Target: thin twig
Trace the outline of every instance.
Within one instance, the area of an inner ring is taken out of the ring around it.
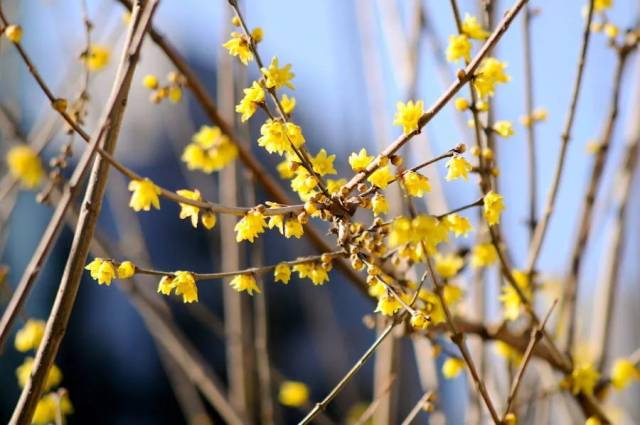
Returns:
[[[518,370],[515,375],[507,401],[507,405],[501,420],[504,422],[506,417],[511,411],[512,405],[516,398],[518,391],[523,379],[525,371],[532,357],[536,345],[543,337],[543,330],[551,314],[557,303],[557,300],[554,300],[545,317],[542,323],[536,326],[531,332],[529,343],[521,361]]]
[[[548,194],[542,217],[537,223],[531,242],[529,246],[529,251],[525,269],[527,275],[531,275],[535,270],[536,263],[542,247],[551,216],[555,208],[557,196],[564,169],[566,154],[571,136],[581,88],[582,84],[587,53],[591,31],[591,25],[594,13],[594,0],[590,0],[589,3],[587,17],[585,20],[580,51],[578,59],[576,76],[573,87],[570,103],[561,137],[561,146],[552,181]]]
[[[582,260],[591,233],[591,222],[597,196],[597,191],[600,185],[611,143],[614,130],[618,120],[620,96],[623,74],[630,50],[622,46],[618,52],[615,72],[613,78],[613,88],[610,100],[609,110],[604,128],[591,170],[588,186],[582,203],[578,229],[578,236],[573,246],[570,261],[570,271],[565,284],[561,312],[561,321],[568,326],[566,337],[566,349],[571,350],[574,342],[577,307],[576,299],[580,276]]]
[[[30,423],[44,386],[45,380],[55,358],[69,321],[83,271],[84,265],[99,213],[109,170],[108,165],[99,157],[95,160],[70,252],[57,295],[45,328],[43,339],[37,351],[32,372],[21,394],[12,416],[10,424]],[[113,153],[116,143],[129,89],[146,29],[157,6],[157,1],[149,0],[142,9],[135,7],[132,16],[133,24],[129,32],[126,46],[122,54],[121,62],[113,86],[111,97],[107,103],[98,134],[108,128],[101,145],[108,151]]]

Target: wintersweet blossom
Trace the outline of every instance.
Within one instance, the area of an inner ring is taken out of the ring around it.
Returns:
[[[388,185],[394,178],[389,166],[390,165],[386,165],[379,168],[372,173],[367,179],[371,184],[381,189],[385,189]]]
[[[354,172],[360,172],[366,169],[367,166],[373,161],[374,157],[367,154],[367,150],[363,147],[357,154],[354,152],[348,157],[348,161],[350,166]]]
[[[487,221],[487,223],[491,226],[500,222],[500,213],[505,209],[504,201],[502,196],[493,191],[489,191],[484,198],[483,215]]]
[[[87,265],[85,269],[90,271],[90,274],[93,279],[98,281],[100,285],[104,284],[110,286],[111,282],[117,275],[116,269],[111,261],[100,259],[102,258],[94,258],[94,260]]]
[[[401,304],[396,297],[390,294],[386,293],[378,299],[378,303],[375,311],[381,313],[386,316],[392,316],[402,308],[402,304]]]
[[[58,393],[53,393],[53,392],[43,396],[36,405],[32,419],[32,425],[45,425],[55,423],[61,419],[61,423],[66,423],[66,416],[73,413],[73,407],[66,392]]]
[[[570,376],[571,388],[571,392],[575,395],[579,394],[592,395],[596,384],[600,376],[599,372],[590,364],[580,364],[575,366]]]
[[[186,147],[182,155],[181,159],[186,163],[189,170],[200,170],[208,174],[223,168],[237,157],[238,152],[237,147],[218,127],[212,127],[204,125],[200,129],[192,138],[192,142]]]
[[[444,222],[448,229],[453,232],[456,237],[461,237],[459,236],[467,237],[468,233],[472,231],[473,227],[470,222],[468,218],[462,216],[456,213],[450,214],[445,217]]]
[[[262,293],[261,292],[253,275],[251,274],[239,274],[234,277],[229,283],[232,288],[239,292],[243,292],[246,291],[249,295],[253,295],[254,290],[258,294]]]
[[[481,100],[494,95],[496,85],[506,83],[510,81],[510,77],[505,73],[506,63],[500,61],[492,57],[484,59],[481,63],[476,72],[473,81],[473,86]]]
[[[179,214],[179,218],[182,219],[189,218],[193,227],[196,228],[198,223],[199,215],[200,208],[189,204],[183,203],[179,203],[181,210]],[[201,201],[202,199],[200,192],[196,189],[192,190],[194,191],[184,189],[176,192],[179,195],[184,198],[195,201]]]
[[[435,270],[438,274],[444,278],[449,278],[453,277],[458,274],[459,270],[463,267],[464,263],[463,259],[459,256],[453,253],[451,253],[444,255],[440,254],[436,254],[435,258]]]
[[[271,88],[278,89],[285,86],[291,89],[295,88],[291,81],[296,75],[290,71],[292,66],[291,64],[288,64],[283,67],[279,67],[279,61],[277,57],[273,57],[271,62],[268,68],[262,68],[261,71],[265,78],[265,84],[267,88]]]
[[[497,259],[497,252],[494,246],[490,243],[482,243],[474,246],[472,252],[471,263],[472,267],[476,268],[481,267],[487,267],[493,264]]]
[[[447,171],[446,180],[449,181],[455,180],[459,178],[466,180],[468,180],[468,174],[472,169],[472,165],[463,157],[459,155],[455,155],[449,159],[446,164]]]
[[[401,102],[397,102],[396,107],[397,107],[397,111],[395,115],[393,124],[396,125],[403,126],[403,134],[408,134],[419,129],[419,121],[423,114],[424,104],[422,100],[415,102],[411,100],[405,104]]]
[[[471,58],[471,50],[472,46],[466,34],[460,34],[458,35],[453,35],[449,36],[449,44],[446,51],[446,57],[449,62],[454,62],[463,59],[467,62],[469,62]]]
[[[243,89],[244,95],[239,104],[235,106],[235,111],[241,114],[241,121],[244,122],[251,118],[260,104],[264,103],[265,95],[263,88],[258,82],[254,81],[250,87]]]
[[[246,240],[253,243],[258,234],[264,233],[264,228],[266,224],[264,215],[258,211],[254,210],[249,212],[236,224],[234,229],[236,232],[236,241],[239,242]]]
[[[251,47],[247,39],[243,34],[235,32],[231,32],[231,39],[224,43],[223,45],[228,51],[231,56],[238,57],[241,62],[245,65],[247,65],[249,61],[252,61],[254,57]]]
[[[94,71],[98,71],[104,69],[108,65],[110,57],[110,52],[108,48],[102,45],[92,44],[84,55],[83,57],[85,64],[89,70]]]
[[[283,381],[280,387],[278,399],[281,404],[290,407],[301,407],[309,400],[309,389],[304,383],[295,381]]]
[[[172,283],[175,288],[175,295],[182,295],[184,303],[190,303],[198,301],[198,291],[195,279],[192,273],[185,271],[176,271]]]
[[[462,23],[462,32],[470,38],[478,40],[484,40],[489,37],[489,32],[483,29],[479,23],[477,17],[471,15],[467,13],[465,13],[464,21]]]
[[[160,208],[159,196],[161,191],[150,179],[145,178],[141,180],[133,180],[128,184],[128,190],[133,192],[130,201],[129,205],[135,212],[144,211],[150,211],[152,205],[156,209]]]
[[[29,319],[21,329],[16,333],[15,342],[15,348],[22,353],[30,350],[37,350],[43,337],[46,324],[44,321],[40,320]]]
[[[450,357],[443,363],[442,370],[443,376],[447,379],[451,379],[457,377],[464,368],[465,364],[462,359]]]
[[[21,182],[22,186],[28,189],[33,189],[39,186],[44,174],[44,169],[39,156],[31,147],[24,145],[20,145],[10,148],[6,158],[10,173]]]
[[[23,388],[30,378],[34,363],[34,357],[26,357],[21,365],[16,370],[16,376],[20,387]],[[58,367],[54,363],[49,370],[44,385],[44,391],[48,391],[52,388],[56,387],[62,382],[62,373]]]
[[[371,200],[372,210],[375,216],[379,216],[383,214],[387,214],[389,210],[389,206],[386,197],[380,193],[376,193]]]
[[[277,282],[281,282],[285,284],[285,285],[289,283],[291,275],[291,269],[289,265],[285,263],[281,263],[276,266],[274,272],[274,280]]]
[[[130,261],[125,261],[121,263],[120,263],[117,269],[117,275],[118,279],[127,279],[131,277],[135,274],[135,265]]]
[[[412,171],[407,171],[403,176],[403,182],[407,192],[410,196],[417,197],[423,197],[425,193],[430,192],[431,188],[428,178],[416,172]]]

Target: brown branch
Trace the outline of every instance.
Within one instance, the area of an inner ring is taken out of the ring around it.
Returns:
[[[591,31],[591,25],[593,17],[594,0],[590,0],[587,15],[584,26],[581,46],[577,66],[576,79],[575,77],[570,103],[561,137],[561,146],[552,181],[548,194],[542,218],[538,221],[531,241],[529,247],[529,252],[525,269],[527,275],[532,275],[535,269],[536,263],[542,247],[551,216],[555,208],[556,200],[564,169],[565,159],[572,132],[580,91],[582,84],[587,53]]]
[[[110,166],[99,156],[95,160],[70,252],[57,295],[47,322],[43,339],[37,351],[32,372],[21,394],[11,419],[12,424],[30,423],[44,386],[45,380],[54,360],[67,327],[75,300],[99,212]],[[129,31],[127,43],[122,55],[121,62],[113,86],[111,97],[107,103],[98,134],[102,134],[104,129],[108,129],[101,143],[106,151],[113,152],[117,140],[131,82],[146,29],[157,6],[157,1],[149,0],[143,7],[141,13],[139,6],[135,7],[132,16],[133,24]]]
[[[401,317],[392,321],[378,337],[373,343],[340,381],[321,402],[317,403],[314,407],[299,423],[299,425],[305,425],[310,423],[320,412],[325,410],[327,406],[340,392],[350,381],[376,350],[379,346],[391,332],[397,324],[401,322],[404,315],[401,316]]]
[[[610,149],[613,133],[618,120],[620,96],[624,69],[629,54],[633,50],[623,47],[618,50],[616,67],[613,77],[613,89],[611,94],[609,110],[604,128],[591,170],[588,186],[581,207],[581,213],[578,228],[578,234],[572,249],[570,264],[570,271],[565,284],[561,306],[561,321],[568,325],[566,337],[566,348],[569,352],[572,349],[575,337],[575,326],[577,317],[577,305],[576,300],[583,256],[591,233],[591,223],[598,191]]]
[[[421,131],[425,125],[430,121],[466,83],[471,80],[475,71],[489,51],[500,39],[507,30],[518,13],[528,0],[518,0],[505,15],[503,19],[477,54],[465,69],[460,71],[458,80],[453,83],[435,102],[421,117],[418,123],[418,129],[408,134],[399,137],[379,154],[376,157],[365,170],[355,175],[344,187],[347,195],[362,181],[380,166],[381,158],[387,158],[395,153]]]
[[[612,332],[611,328],[618,284],[619,276],[628,229],[627,214],[627,209],[630,199],[632,184],[638,168],[638,154],[640,146],[640,118],[637,108],[631,116],[634,127],[632,131],[620,164],[618,173],[611,190],[614,195],[613,207],[614,219],[611,230],[611,238],[608,246],[605,250],[608,254],[608,260],[604,267],[605,274],[601,289],[597,292],[603,296],[597,298],[598,307],[594,310],[601,314],[601,320],[595,321],[595,346],[597,351],[595,356],[597,369],[602,371],[607,362],[608,349]]]
[[[238,147],[238,155],[240,159],[275,202],[286,205],[293,204],[288,195],[252,153],[248,144],[241,141],[236,137],[232,128],[220,114],[213,99],[209,94],[204,85],[198,78],[182,56],[164,37],[164,36],[152,27],[149,31],[149,36],[164,53],[176,68],[185,78],[188,86],[210,120],[217,125],[220,129]],[[336,266],[352,281],[361,293],[367,296],[367,285],[363,278],[357,273],[344,261],[336,261]],[[331,247],[313,227],[307,224],[305,228],[305,234],[320,253],[331,251]],[[124,6],[130,9],[131,5],[130,0],[116,0]]]
[[[543,337],[543,330],[551,314],[557,303],[557,300],[554,300],[545,317],[542,323],[540,324],[532,330],[528,345],[525,351],[519,367],[515,375],[507,401],[507,405],[504,413],[502,417],[502,421],[503,423],[510,412],[517,395],[520,386],[523,380],[524,374],[533,354],[535,347]]]

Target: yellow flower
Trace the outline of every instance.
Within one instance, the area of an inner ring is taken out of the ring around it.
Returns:
[[[431,191],[431,187],[428,178],[416,172],[412,171],[407,171],[403,176],[403,182],[407,191],[410,196],[417,197],[423,197],[425,193]]]
[[[431,323],[435,325],[446,322],[446,317],[439,297],[434,293],[424,289],[419,291],[419,297],[426,305],[425,309],[426,313],[430,315],[431,319]]]
[[[315,192],[314,191],[318,183],[318,181],[314,176],[310,175],[306,169],[302,167],[298,167],[295,173],[295,177],[291,181],[291,186],[294,191],[298,193],[300,197],[303,201],[307,201]],[[334,182],[333,187],[337,187],[339,190],[339,187]]]
[[[496,84],[509,82],[510,78],[504,71],[507,65],[494,58],[490,57],[483,60],[480,65],[473,80],[474,88],[479,97],[483,99],[489,96],[494,96]]]
[[[464,111],[469,108],[469,103],[465,98],[459,97],[454,101],[454,105],[457,111]]]
[[[446,180],[449,181],[455,180],[462,177],[465,181],[468,180],[468,174],[472,169],[472,165],[463,157],[459,155],[455,155],[447,161],[446,166],[448,171],[446,176]]]
[[[483,29],[481,25],[478,22],[477,18],[465,12],[464,20],[462,24],[462,32],[472,39],[485,40],[489,36],[489,32]]]
[[[429,317],[425,314],[421,312],[417,312],[416,314],[412,315],[410,322],[412,326],[414,329],[423,330],[427,328],[429,326],[430,322]]]
[[[497,259],[497,252],[495,248],[490,242],[486,244],[479,244],[475,245],[472,252],[471,263],[472,267],[476,268],[481,267],[487,267],[493,264]]]
[[[100,45],[92,44],[89,48],[87,52],[84,57],[84,61],[88,69],[92,71],[97,71],[101,70],[107,66],[109,62],[110,56],[110,52],[108,48]]]
[[[447,379],[451,379],[457,377],[464,368],[465,364],[462,359],[450,357],[443,363],[442,370],[443,376]]]
[[[398,311],[402,308],[402,305],[395,296],[386,293],[378,299],[377,307],[375,311],[387,316],[392,316]]]
[[[520,298],[516,290],[510,285],[505,285],[502,289],[501,296],[500,294],[499,299],[503,306],[504,310],[503,315],[506,320],[516,320],[520,315],[522,303]]]
[[[460,59],[464,59],[465,61],[469,62],[471,58],[471,50],[472,46],[466,34],[462,34],[458,35],[453,35],[449,36],[449,44],[446,51],[446,57],[448,62],[454,62]]]
[[[602,423],[598,417],[596,416],[591,416],[585,421],[584,425],[602,425]]]
[[[532,116],[533,120],[538,121],[544,121],[547,119],[548,115],[548,111],[544,108],[538,108],[533,111]]]
[[[285,94],[286,95],[283,95],[280,102],[285,114],[290,115],[293,111],[295,108],[296,104],[296,100],[294,97],[290,97]]]
[[[153,90],[157,89],[159,84],[158,79],[154,74],[147,74],[143,79],[143,85],[147,88]]]
[[[459,256],[450,252],[449,254],[445,255],[437,254],[435,257],[435,271],[439,274],[444,278],[450,278],[458,274],[459,270],[463,267],[464,263],[463,259]]]
[[[231,56],[238,57],[243,64],[247,65],[249,61],[253,60],[254,56],[252,52],[249,44],[245,37],[241,34],[236,32],[231,32],[231,39],[222,45],[228,50],[228,51]]]
[[[470,223],[469,219],[458,214],[454,213],[455,214],[450,214],[445,217],[444,221],[449,230],[453,232],[456,237],[462,236],[467,237],[468,233],[473,230],[473,226]]]
[[[262,86],[256,81],[254,81],[251,87],[243,89],[244,96],[240,103],[235,107],[235,111],[242,114],[241,117],[241,121],[244,122],[251,118],[260,104],[264,103],[265,95]]]
[[[291,274],[291,269],[289,265],[285,263],[280,263],[275,267],[274,274],[274,278],[276,282],[283,282],[284,284],[288,284],[290,280]]]
[[[180,219],[190,218],[192,226],[195,228],[197,227],[199,215],[200,208],[184,203],[179,203],[181,210],[179,214]],[[191,200],[197,201],[201,201],[202,199],[200,192],[196,189],[192,191],[184,189],[182,190],[178,190],[176,193],[182,197]]]
[[[350,166],[354,172],[360,172],[366,169],[366,168],[371,162],[374,158],[374,156],[367,155],[367,152],[365,148],[362,148],[357,154],[354,152],[349,156],[348,161]]]
[[[261,292],[253,275],[249,274],[241,274],[235,276],[229,283],[232,288],[239,292],[247,291],[252,297],[254,291],[259,294]]]
[[[205,212],[202,216],[201,220],[206,229],[210,230],[216,225],[217,219],[215,214],[211,212]]]
[[[511,122],[509,121],[504,120],[500,121],[496,121],[493,126],[493,130],[499,135],[504,138],[507,138],[513,135],[514,133],[513,127]]]
[[[182,295],[184,303],[190,303],[198,301],[198,291],[195,279],[192,273],[185,271],[176,271],[175,276],[172,281],[172,284],[175,288],[175,295]]]
[[[504,342],[500,341],[495,341],[495,348],[498,354],[505,358],[508,361],[517,367],[520,363],[522,359],[523,355],[521,352],[514,348],[510,345]]]
[[[283,381],[280,387],[279,394],[279,402],[285,406],[294,407],[300,407],[308,402],[309,394],[309,389],[304,383],[295,381]]]
[[[394,178],[393,174],[392,174],[388,165],[386,165],[379,168],[370,175],[367,179],[371,184],[381,189],[385,189],[388,185]]]
[[[296,76],[290,71],[292,66],[290,63],[281,68],[279,66],[278,57],[273,57],[269,68],[262,68],[261,71],[265,78],[265,84],[267,88],[273,88],[278,89],[285,86],[291,89],[295,88],[290,81]]]
[[[7,162],[10,172],[15,178],[20,179],[22,185],[28,189],[32,189],[38,187],[44,174],[44,170],[40,159],[38,155],[31,147],[24,145],[20,145],[11,148],[7,154]]]
[[[321,176],[328,174],[336,174],[337,172],[333,165],[336,155],[327,155],[326,149],[322,148],[315,157],[310,158],[314,172]]]
[[[5,28],[4,33],[9,40],[14,43],[18,43],[21,41],[23,33],[22,28],[18,25],[10,25]]]
[[[117,269],[117,275],[118,279],[127,279],[131,277],[135,274],[135,265],[130,261],[125,261],[121,263],[120,264]]]
[[[26,357],[21,365],[16,370],[16,374],[20,388],[24,388],[28,381],[32,371],[34,363],[34,357]],[[50,389],[58,386],[62,380],[62,374],[59,368],[54,363],[51,367],[47,375],[47,378],[44,384],[44,391],[48,391]]]
[[[333,179],[327,179],[327,189],[330,194],[334,194],[338,193],[342,186],[343,186],[347,183],[346,179],[343,178],[335,180]]]
[[[261,27],[257,27],[251,32],[251,36],[253,40],[256,44],[261,42],[263,40],[264,36],[264,32],[262,28]]]
[[[291,165],[292,165],[292,162],[288,160],[284,160],[278,164],[276,168],[278,172],[278,173],[282,179],[292,179],[296,174],[294,170]]]
[[[454,305],[463,297],[464,293],[463,289],[456,285],[452,284],[446,284],[443,288],[443,295],[446,305]]]
[[[259,211],[250,211],[235,225],[236,237],[236,242],[247,240],[253,244],[255,238],[260,234],[264,232],[264,227],[266,226],[265,217]]]
[[[483,214],[487,222],[491,226],[500,222],[500,215],[502,211],[505,207],[504,205],[504,201],[502,196],[493,191],[489,191],[484,198]]]
[[[373,197],[371,201],[372,209],[375,216],[379,216],[382,214],[387,214],[389,210],[389,206],[385,196],[377,192]]]
[[[165,295],[170,295],[172,290],[175,288],[174,278],[169,276],[163,276],[160,281],[158,287],[157,292],[162,294]]]
[[[326,270],[320,265],[313,262],[307,262],[294,265],[293,270],[298,273],[300,279],[307,278],[311,279],[312,283],[317,286],[322,285],[329,280],[328,274]]]
[[[571,374],[571,390],[574,395],[581,393],[587,395],[593,395],[593,391],[600,376],[599,372],[596,371],[591,364],[583,364],[575,366]]]
[[[401,102],[397,102],[397,111],[395,115],[393,124],[398,125],[403,127],[403,133],[408,134],[419,129],[419,121],[423,114],[424,104],[422,100],[414,102],[410,100],[405,105]]]
[[[16,333],[15,342],[15,346],[18,351],[24,352],[37,349],[43,337],[46,323],[44,321],[40,320],[29,319],[21,329]]]
[[[50,393],[42,397],[38,402],[34,411],[32,422],[33,425],[46,425],[54,423],[58,420],[59,412],[62,417],[62,423],[66,423],[65,417],[73,412],[73,407],[66,392],[61,394],[55,393]]]
[[[298,239],[304,234],[303,225],[296,219],[287,219],[285,225],[284,234],[286,238],[294,237]]]
[[[284,217],[281,215],[271,215],[273,216],[269,216],[269,218],[268,225],[269,229],[277,228],[281,234],[284,234]]]
[[[291,122],[285,123],[268,119],[262,126],[260,131],[262,136],[258,140],[258,145],[265,148],[270,153],[275,153],[282,155],[285,153],[292,153],[291,144],[298,148],[304,144],[305,140],[302,134],[300,127]]]
[[[104,260],[100,258],[96,258],[84,268],[90,271],[91,277],[95,280],[97,280],[100,285],[105,284],[110,287],[111,282],[116,276],[116,270],[114,266],[111,261]]]
[[[231,141],[228,136],[224,135],[218,127],[212,127],[204,125],[192,138],[192,142],[185,149],[182,156],[182,160],[186,163],[189,170],[201,170],[208,174],[223,168],[237,157],[237,147]]]
[[[611,376],[612,385],[618,389],[622,389],[626,387],[632,379],[640,380],[640,371],[633,362],[625,358],[616,360],[614,364],[612,369]]]
[[[612,7],[613,3],[613,0],[595,0],[594,3],[594,11],[597,12],[601,12]]]
[[[157,209],[161,208],[158,195],[161,193],[160,189],[150,180],[147,177],[142,180],[132,180],[129,184],[128,189],[133,192],[130,201],[129,205],[134,211],[138,212],[142,210],[149,211],[152,206]]]
[[[611,39],[612,39],[616,38],[619,32],[619,28],[614,24],[609,22],[608,23],[604,25],[604,32],[607,37]]]
[[[181,88],[177,86],[173,86],[169,88],[168,98],[174,103],[178,103],[181,101],[182,97],[182,93],[183,93]]]

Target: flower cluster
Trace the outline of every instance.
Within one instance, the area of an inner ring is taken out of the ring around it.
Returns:
[[[182,155],[182,160],[186,163],[189,170],[200,170],[205,173],[210,174],[215,171],[219,171],[236,158],[238,153],[237,146],[230,139],[227,135],[223,134],[220,128],[203,125],[198,132],[193,135],[191,144],[187,145]]]
[[[178,103],[181,101],[183,94],[183,90],[186,85],[186,78],[178,72],[172,71],[167,76],[167,84],[161,85],[156,75],[150,74],[145,75],[142,82],[146,88],[152,91],[150,98],[151,102],[156,104],[161,103],[164,99],[168,99],[174,103]]]

